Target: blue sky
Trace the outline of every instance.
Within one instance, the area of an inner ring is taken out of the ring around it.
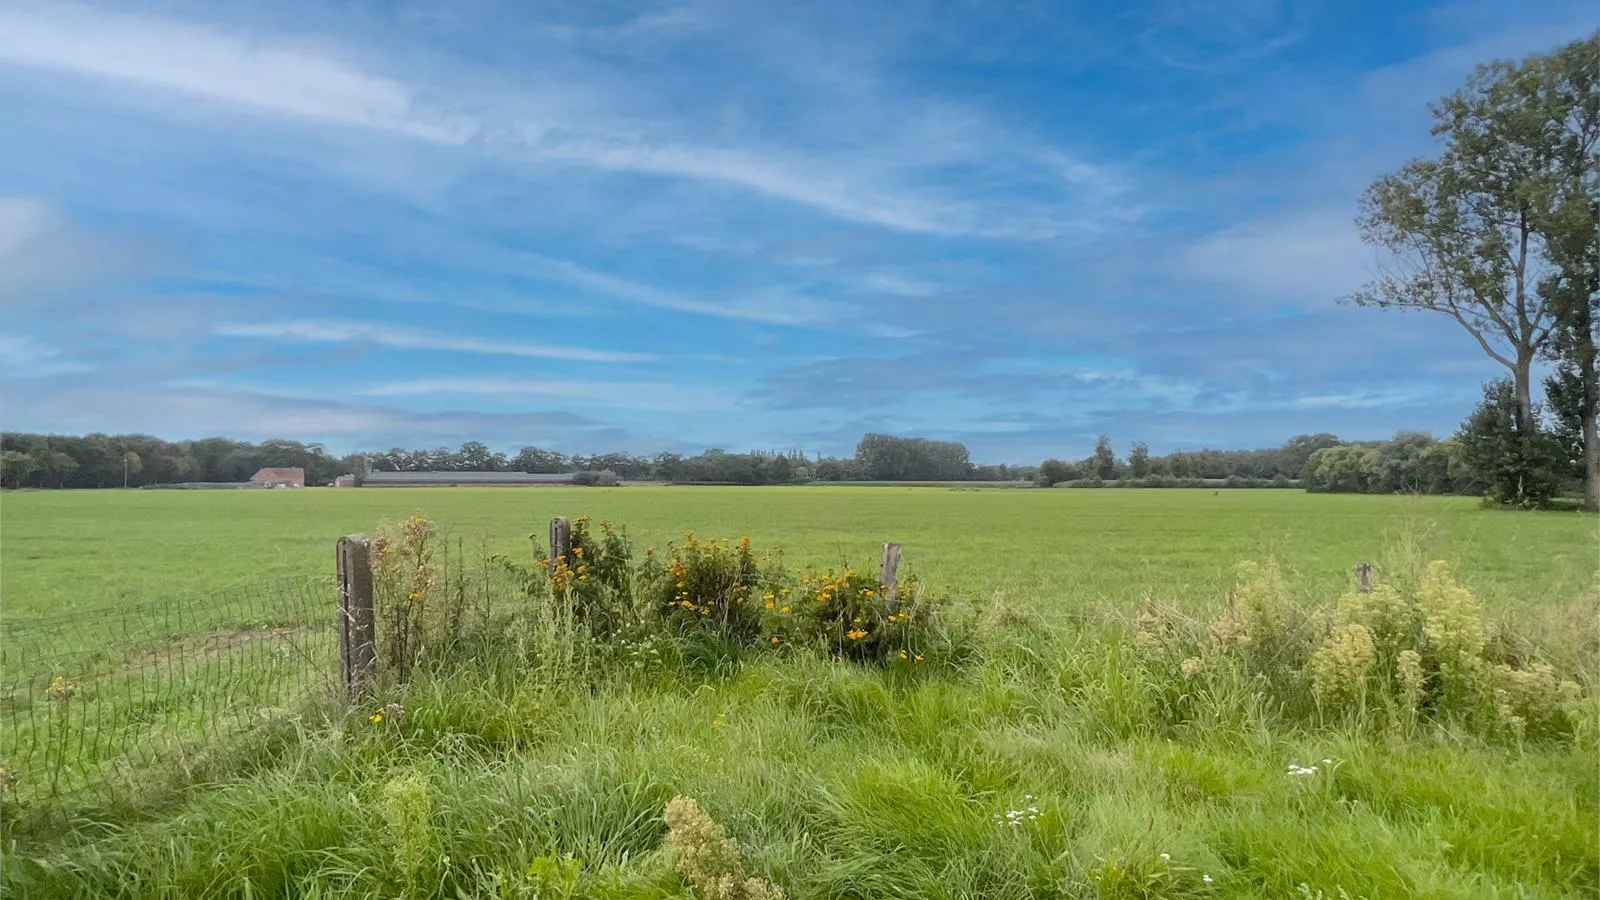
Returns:
[[[867,429],[966,441],[981,462],[1085,455],[1100,432],[1166,449],[1272,445],[1299,431],[1372,439],[1405,427],[1451,432],[1497,370],[1465,334],[1444,319],[1352,309],[1336,303],[1374,268],[1351,222],[1369,180],[1429,147],[1427,104],[1457,86],[1475,63],[1547,49],[1600,25],[1588,3],[1169,2],[1124,4],[1025,2],[767,3],[703,0],[655,4],[462,0],[325,3],[156,0],[121,6],[0,1],[0,368],[5,429],[317,439],[338,450],[483,442],[587,452],[775,448],[846,453]]]

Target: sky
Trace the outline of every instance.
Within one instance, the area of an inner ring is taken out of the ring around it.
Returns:
[[[1373,440],[1403,428],[1451,433],[1499,370],[1457,325],[1439,316],[1360,310],[1338,302],[1376,271],[1353,223],[1363,187],[1431,147],[1428,104],[1458,87],[1477,63],[1547,50],[1600,27],[1587,2],[1166,1],[1149,3],[690,0],[660,3],[494,0],[148,0],[123,5],[0,1],[0,429],[316,440],[337,451],[484,442],[499,450],[534,445],[576,453],[783,449],[846,455],[867,430],[964,441],[980,463],[1085,456],[1100,433],[1166,450],[1273,446],[1302,431]]]

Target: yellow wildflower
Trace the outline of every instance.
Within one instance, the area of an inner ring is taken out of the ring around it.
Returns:
[[[867,631],[857,628],[847,632],[846,636],[852,640],[859,640],[867,636],[868,632]]]
[[[778,646],[781,642],[781,638],[776,635],[771,636],[771,644],[774,646]]]
[[[791,612],[791,607],[787,606],[783,606],[780,611],[783,614],[787,614]]]
[[[382,712],[376,712],[369,717],[369,721],[373,724],[381,724],[384,720],[384,716]]]

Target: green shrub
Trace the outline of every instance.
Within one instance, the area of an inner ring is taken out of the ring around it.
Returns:
[[[810,571],[802,575],[795,589],[785,587],[763,599],[772,629],[774,646],[783,642],[822,647],[840,657],[859,661],[914,665],[925,661],[925,651],[939,606],[924,596],[920,583],[912,577],[901,582],[893,592],[872,576],[846,569],[839,573]]]
[[[603,519],[597,524],[598,532],[591,528],[592,517],[581,516],[570,523],[570,556],[552,556],[536,549],[535,556],[540,577],[525,579],[529,594],[547,591],[570,611],[576,621],[598,635],[613,634],[634,618],[632,547],[625,530]]]
[[[1339,600],[1330,616],[1319,610],[1304,612],[1291,602],[1285,580],[1273,563],[1242,562],[1225,610],[1205,624],[1146,603],[1133,622],[1133,639],[1143,670],[1137,681],[1140,715],[1172,727],[1230,707],[1246,714],[1253,693],[1290,718],[1311,717],[1363,727],[1413,728],[1423,720],[1467,728],[1483,736],[1522,739],[1567,739],[1583,724],[1584,689],[1575,679],[1563,677],[1551,663],[1530,658],[1531,644],[1501,630],[1491,643],[1479,600],[1439,560],[1427,564],[1417,582],[1404,586],[1379,581],[1370,592],[1352,592]]]
[[[641,594],[647,602],[646,616],[671,632],[705,632],[735,644],[753,645],[762,634],[762,618],[759,599],[764,585],[783,580],[772,555],[755,556],[748,536],[734,544],[724,539],[702,540],[686,531],[684,543],[670,542],[665,561],[658,562],[652,553],[647,559],[640,574]]]

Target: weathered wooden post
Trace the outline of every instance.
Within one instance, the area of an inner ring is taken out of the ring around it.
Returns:
[[[571,547],[570,528],[570,520],[563,516],[553,517],[550,523],[549,534],[550,555],[553,572],[556,558],[565,559],[570,564]]]
[[[341,684],[350,700],[358,699],[369,687],[375,675],[375,622],[370,543],[364,535],[349,535],[339,539],[336,546],[336,563],[338,582],[338,616]]]
[[[1374,568],[1370,562],[1362,562],[1355,567],[1355,578],[1358,592],[1370,594],[1373,590],[1372,575]]]
[[[897,581],[897,571],[901,555],[901,545],[897,543],[883,543],[880,565],[879,583],[884,591],[887,607],[892,612],[898,612]]]

